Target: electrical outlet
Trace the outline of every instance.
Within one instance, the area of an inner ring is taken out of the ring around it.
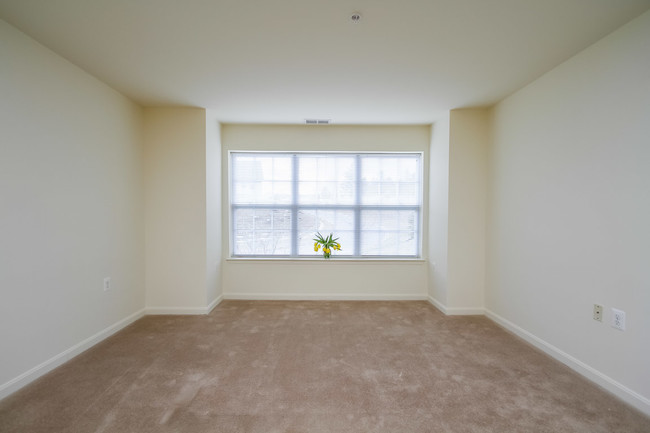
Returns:
[[[106,291],[107,291],[111,289],[111,278],[109,277],[105,277],[107,278],[104,278],[103,286],[103,290]]]
[[[626,316],[624,311],[613,308],[612,309],[612,327],[624,331],[625,329],[625,322]]]
[[[593,318],[594,320],[602,322],[603,318],[603,307],[602,305],[594,304],[593,309]]]

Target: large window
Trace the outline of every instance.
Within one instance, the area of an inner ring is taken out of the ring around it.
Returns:
[[[334,153],[230,152],[230,167],[231,253],[233,257],[308,257],[317,255],[313,248],[315,232],[319,232],[325,236],[333,231],[343,249],[335,252],[334,256],[363,258],[382,257],[418,258],[421,253],[422,189],[422,153]]]

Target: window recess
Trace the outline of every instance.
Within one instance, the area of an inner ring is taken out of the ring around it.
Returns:
[[[232,257],[320,257],[319,253],[314,252],[312,239],[317,231],[325,235],[333,233],[343,248],[333,256],[353,258],[421,258],[422,182],[422,153],[397,153],[234,152],[230,152],[230,245]]]

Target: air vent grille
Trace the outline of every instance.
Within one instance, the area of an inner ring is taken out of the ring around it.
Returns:
[[[325,125],[330,124],[331,120],[329,119],[305,119],[305,123],[309,125]]]

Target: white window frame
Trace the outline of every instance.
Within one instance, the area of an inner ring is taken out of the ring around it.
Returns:
[[[353,210],[355,214],[355,254],[337,257],[341,259],[355,260],[374,259],[422,260],[423,251],[424,185],[425,178],[424,167],[424,152],[420,151],[279,151],[257,150],[229,150],[227,163],[228,169],[228,181],[229,255],[231,259],[287,259],[296,260],[317,258],[322,255],[317,253],[306,255],[298,255],[298,238],[297,233],[298,213],[299,209],[322,209],[326,210],[345,209]],[[245,153],[264,155],[295,155],[299,154],[332,155],[352,155],[356,156],[367,155],[406,155],[419,155],[419,184],[418,199],[419,205],[360,205],[359,193],[361,180],[359,163],[360,159],[357,159],[356,194],[356,203],[352,205],[300,205],[296,203],[298,182],[296,182],[297,172],[296,165],[292,165],[292,180],[293,188],[292,203],[287,205],[269,204],[249,204],[243,205],[233,204],[232,199],[233,175],[232,154],[247,154]],[[282,209],[287,209],[291,211],[291,246],[292,254],[286,255],[247,255],[234,253],[234,210],[239,208]],[[363,255],[359,254],[361,232],[359,228],[361,210],[416,210],[417,219],[416,226],[417,238],[416,255]],[[330,233],[321,233],[325,236]]]

